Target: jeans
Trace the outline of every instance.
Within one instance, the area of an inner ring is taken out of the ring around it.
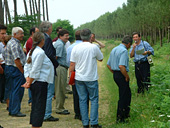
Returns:
[[[10,99],[9,106],[9,113],[12,114],[16,114],[20,112],[21,107],[21,103],[23,96],[24,92],[24,88],[20,86],[23,85],[26,81],[24,75],[21,73],[19,69],[13,66],[6,66],[5,69],[5,75],[9,77],[5,77],[7,78],[6,81],[10,81],[10,85],[9,85],[11,90],[9,96],[10,94],[9,101]]]
[[[45,113],[44,120],[49,118],[50,116],[51,118],[52,108],[52,99],[54,96],[54,91],[55,89],[54,82],[51,84],[52,83],[48,84],[47,96],[46,107]],[[54,80],[55,82],[55,79]]]
[[[31,103],[32,103],[32,96],[30,88],[28,90],[29,97],[28,104]]]
[[[91,106],[90,119],[90,123],[91,125],[95,125],[98,124],[98,105],[99,107],[98,102],[98,83],[97,79],[96,81],[80,81],[76,80],[75,82],[77,91],[79,96],[80,111],[81,113],[83,126],[88,125],[89,125],[88,108],[87,102],[88,100],[88,96],[89,94],[89,98],[91,102]]]

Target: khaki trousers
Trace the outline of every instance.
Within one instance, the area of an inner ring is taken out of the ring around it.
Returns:
[[[64,106],[65,100],[65,94],[67,82],[67,69],[64,67],[60,66],[59,65],[56,69],[57,76],[55,76],[55,87],[56,103],[56,112],[61,112],[65,110]]]

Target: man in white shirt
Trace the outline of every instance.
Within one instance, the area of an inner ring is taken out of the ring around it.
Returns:
[[[88,95],[91,102],[91,109],[90,120],[91,128],[102,128],[102,126],[100,125],[98,125],[98,82],[97,65],[97,61],[95,60],[102,61],[103,59],[103,55],[100,50],[95,44],[91,44],[90,41],[91,35],[91,31],[88,29],[83,29],[80,34],[81,38],[83,41],[83,43],[81,43],[75,46],[72,51],[71,55],[70,64],[70,73],[75,70],[76,71],[75,78],[75,82],[77,89],[77,90],[79,97],[80,108],[82,119],[83,127],[85,128],[89,128],[88,105],[87,107],[87,105]]]

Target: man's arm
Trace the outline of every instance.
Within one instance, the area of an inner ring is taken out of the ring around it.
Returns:
[[[21,72],[22,73],[24,73],[24,71],[21,63],[19,58],[18,58],[14,61],[17,67]]]
[[[111,65],[107,65],[108,69],[113,73],[114,73],[110,66]]]
[[[104,48],[105,46],[103,43],[95,39],[95,42],[99,44],[101,48]]]
[[[75,62],[70,62],[69,72],[70,76],[71,74],[75,69]]]
[[[121,72],[125,77],[126,82],[130,81],[129,75],[128,74],[124,65],[119,65],[120,70]]]

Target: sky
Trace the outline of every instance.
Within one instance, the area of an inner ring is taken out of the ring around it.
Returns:
[[[88,22],[90,22],[98,18],[107,12],[114,12],[118,7],[122,7],[122,4],[127,2],[127,0],[48,0],[48,1],[49,21],[53,23],[57,21],[57,19],[65,20],[69,20],[75,29],[76,28],[82,24],[84,24]],[[17,0],[18,14],[20,14],[20,15],[25,13],[24,7],[23,0]],[[9,8],[10,6],[11,15],[13,15],[13,0],[8,0]],[[28,5],[27,3],[28,9],[29,12],[29,3]],[[26,0],[27,2],[28,3],[29,1],[30,0]]]

